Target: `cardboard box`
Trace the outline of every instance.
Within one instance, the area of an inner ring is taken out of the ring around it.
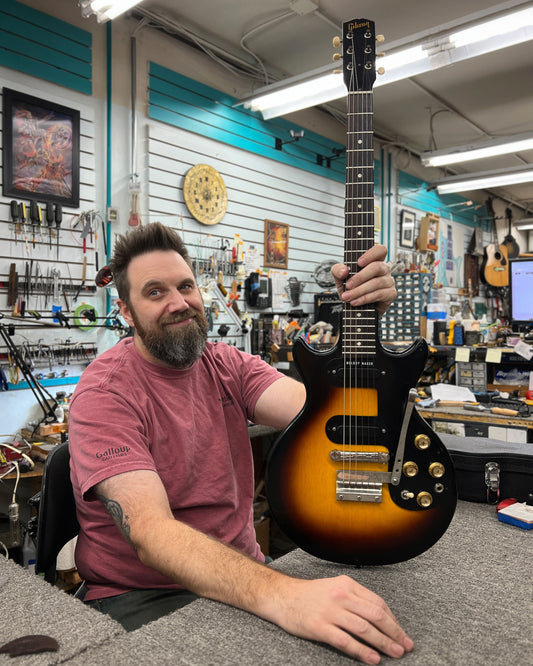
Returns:
[[[46,436],[59,433],[68,431],[68,423],[53,423],[51,424],[41,424],[38,426],[37,433],[40,436]]]

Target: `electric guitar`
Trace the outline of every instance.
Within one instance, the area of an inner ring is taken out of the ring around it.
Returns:
[[[411,558],[430,548],[445,532],[454,514],[456,503],[456,490],[453,466],[448,453],[435,433],[416,411],[414,387],[423,369],[427,355],[427,345],[421,338],[407,350],[396,353],[384,350],[377,337],[377,314],[374,306],[353,307],[345,305],[339,339],[335,347],[325,352],[315,351],[300,338],[294,345],[294,359],[307,391],[306,402],[302,410],[274,444],[267,466],[267,494],[270,508],[281,529],[302,549],[322,559],[354,565],[394,563]],[[372,87],[375,77],[375,45],[374,22],[358,18],[343,24],[344,77],[348,90],[348,115],[344,260],[352,272],[357,271],[357,259],[374,244],[373,104]]]
[[[484,248],[484,254],[481,266],[481,279],[487,285],[493,287],[505,287],[509,285],[508,264],[508,255],[507,246],[498,244],[495,217],[492,198],[487,198],[486,205],[492,220],[493,236],[493,242]]]

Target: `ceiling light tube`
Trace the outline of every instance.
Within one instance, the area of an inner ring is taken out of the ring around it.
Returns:
[[[507,169],[474,173],[466,175],[460,175],[447,177],[439,180],[432,183],[431,186],[437,188],[439,194],[443,194],[484,189],[495,187],[528,182],[533,182],[533,165],[527,166],[512,167]]]
[[[426,152],[421,155],[422,165],[430,167],[435,167],[458,163],[500,155],[515,153],[533,149],[533,132],[494,139],[488,141],[478,142],[461,146],[457,146],[430,152]]]
[[[527,217],[521,219],[515,220],[514,219],[512,223],[515,228],[520,231],[528,231],[533,230],[533,217]]]
[[[384,74],[377,77],[374,87],[383,85],[438,69],[457,62],[533,39],[533,8],[529,8],[452,33],[427,38],[421,42],[386,54],[377,64],[385,70]],[[333,75],[330,64],[320,68],[259,89],[252,95],[238,101],[235,106],[242,105],[255,111],[260,111],[265,119],[269,119],[345,97],[347,93],[342,77]],[[299,89],[289,92],[292,87],[301,85],[304,81],[310,85],[312,92]],[[279,93],[277,101],[270,100],[267,96],[270,92]],[[324,76],[327,72],[331,76]]]
[[[100,23],[114,19],[143,0],[89,0],[88,4],[91,10],[97,17],[97,21]],[[88,16],[84,12],[83,16]]]

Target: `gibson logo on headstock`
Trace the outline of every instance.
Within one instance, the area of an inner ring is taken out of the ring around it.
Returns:
[[[356,29],[364,27],[369,28],[370,28],[370,23],[371,22],[367,21],[360,22],[354,21],[347,23],[348,30],[352,31]]]

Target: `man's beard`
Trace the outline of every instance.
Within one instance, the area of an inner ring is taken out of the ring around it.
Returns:
[[[186,312],[167,316],[158,321],[153,327],[145,328],[140,322],[130,306],[131,314],[136,332],[151,355],[169,366],[181,369],[189,367],[202,355],[207,339],[207,335],[209,328],[207,320],[203,312],[190,309]],[[191,318],[190,322],[179,327],[168,325]]]

